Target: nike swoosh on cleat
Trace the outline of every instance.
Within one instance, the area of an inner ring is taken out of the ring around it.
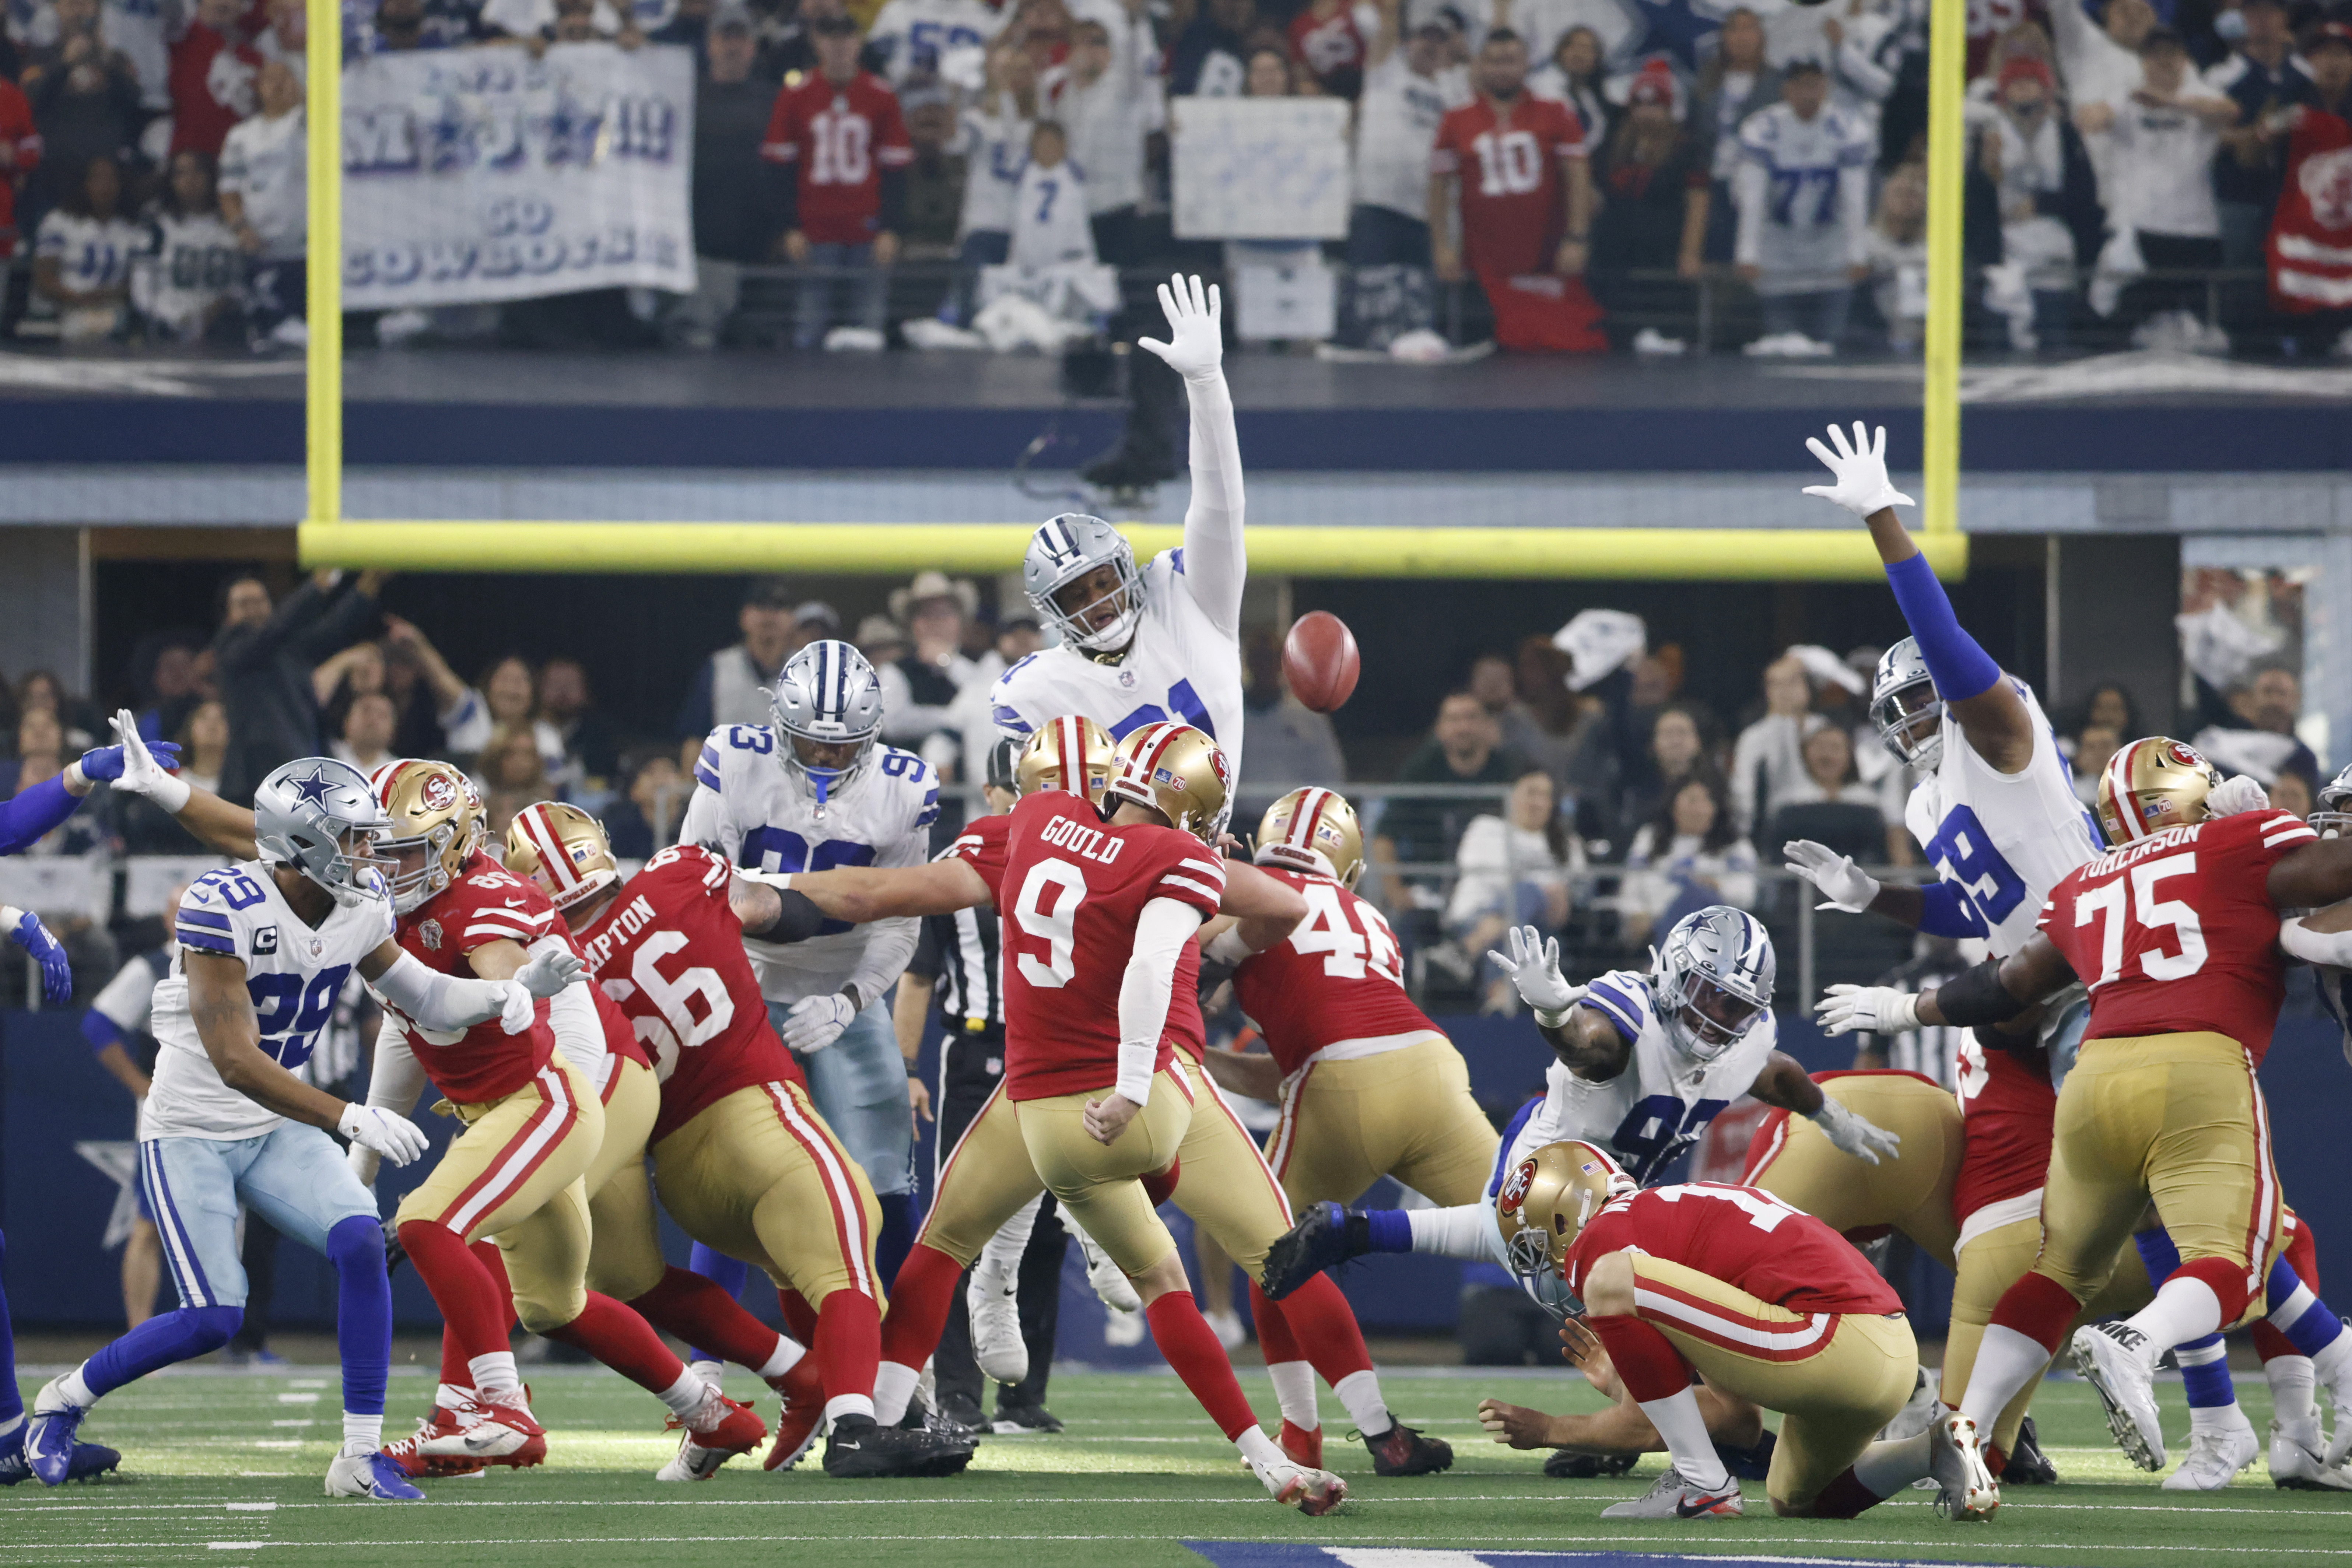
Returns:
[[[1701,1500],[1696,1506],[1687,1498],[1676,1500],[1676,1517],[1686,1519],[1693,1518],[1714,1511],[1720,1507],[1724,1500],[1718,1497],[1711,1497]]]

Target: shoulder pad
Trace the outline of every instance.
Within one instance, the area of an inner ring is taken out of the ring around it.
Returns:
[[[1588,984],[1582,1001],[1607,1016],[1629,1043],[1636,1039],[1652,1018],[1651,999],[1646,978],[1622,970],[1608,972]]]

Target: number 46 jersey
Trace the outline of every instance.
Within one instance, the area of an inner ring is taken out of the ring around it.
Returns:
[[[1266,873],[1299,891],[1307,902],[1308,915],[1285,941],[1242,962],[1233,978],[1243,1012],[1256,1023],[1286,1079],[1318,1058],[1349,1059],[1404,1047],[1443,1033],[1411,1000],[1402,987],[1400,949],[1381,912],[1328,877],[1265,866]]]

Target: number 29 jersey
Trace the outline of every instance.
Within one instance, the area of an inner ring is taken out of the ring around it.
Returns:
[[[1286,1079],[1318,1058],[1359,1058],[1409,1046],[1443,1033],[1412,1001],[1402,987],[1401,953],[1394,936],[1381,912],[1328,877],[1265,866],[1266,874],[1298,890],[1307,902],[1308,915],[1285,941],[1249,957],[1234,972],[1234,982],[1242,1009],[1258,1026]]]

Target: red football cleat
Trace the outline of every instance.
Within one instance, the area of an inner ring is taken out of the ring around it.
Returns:
[[[773,1439],[761,1467],[766,1470],[788,1469],[795,1465],[815,1441],[823,1423],[825,1400],[821,1379],[813,1356],[805,1355],[780,1377],[771,1380],[771,1385],[783,1399]]]
[[[1303,1468],[1318,1470],[1322,1468],[1322,1428],[1304,1429],[1285,1419],[1280,1426],[1278,1445],[1288,1458]]]
[[[478,1405],[478,1420],[465,1428],[459,1441],[466,1455],[493,1464],[525,1468],[543,1463],[548,1450],[544,1431],[524,1404],[507,1405],[485,1403]]]
[[[458,1415],[436,1405],[412,1436],[385,1446],[380,1452],[412,1479],[459,1476],[473,1473],[486,1467],[485,1460],[464,1456],[461,1441],[463,1427]]]
[[[656,1479],[667,1481],[703,1480],[714,1476],[728,1459],[756,1447],[768,1434],[764,1424],[749,1405],[727,1398],[714,1390],[704,1406],[692,1419],[669,1418],[667,1428],[684,1431],[678,1453],[657,1472]]]

